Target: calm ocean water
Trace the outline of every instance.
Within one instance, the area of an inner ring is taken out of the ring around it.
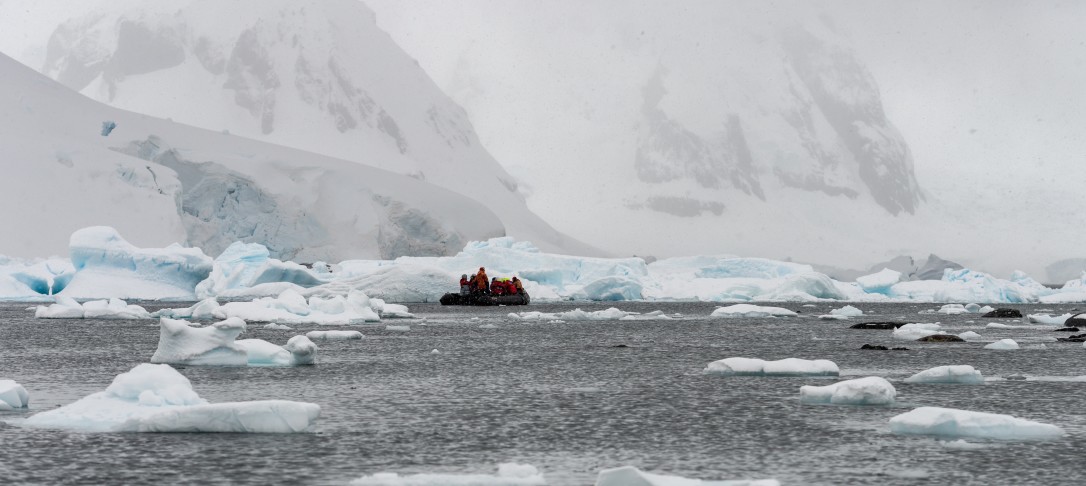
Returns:
[[[1080,343],[1056,343],[1053,328],[987,329],[985,323],[1022,324],[1017,320],[982,319],[977,316],[917,315],[939,305],[859,304],[870,315],[848,321],[820,321],[812,317],[842,304],[775,304],[803,312],[805,317],[784,319],[707,319],[715,305],[695,303],[619,303],[620,310],[682,313],[678,321],[519,322],[506,316],[511,311],[601,310],[612,305],[560,303],[510,308],[445,308],[435,305],[409,305],[420,318],[353,327],[367,335],[362,341],[322,342],[317,366],[290,368],[181,368],[201,396],[213,402],[277,398],[319,403],[323,409],[317,433],[285,435],[203,434],[95,434],[25,429],[0,423],[0,484],[294,483],[339,484],[372,472],[494,473],[499,462],[518,462],[536,465],[552,484],[591,485],[599,469],[629,464],[651,471],[704,479],[777,478],[784,484],[1003,484],[1086,484],[1080,461],[1086,446],[1086,382],[1049,381],[1053,378],[1086,375],[1086,351]],[[0,413],[1,421],[57,407],[105,388],[115,376],[151,358],[158,339],[157,321],[35,320],[24,305],[0,305],[0,377],[18,380],[32,394],[29,412]],[[791,357],[835,360],[845,378],[877,375],[891,380],[898,389],[898,404],[891,407],[812,406],[798,403],[800,385],[833,383],[832,379],[724,377],[702,374],[707,362],[735,356],[775,359]],[[988,443],[964,450],[930,438],[894,436],[888,432],[887,419],[922,404],[1003,413],[1062,426],[1069,436],[1050,442]],[[853,322],[901,318],[913,322],[941,322],[950,333],[972,330],[991,340],[1011,337],[1024,346],[1020,351],[982,350],[983,343],[918,343],[893,340],[889,331],[847,329]],[[993,380],[983,386],[911,385],[900,381],[916,371],[947,364],[970,364]],[[257,323],[244,335],[283,344],[290,337],[319,327],[298,325],[293,331],[265,330]],[[1028,312],[1064,313],[1075,306],[1012,306]],[[864,343],[909,346],[909,351],[860,351]],[[385,324],[410,325],[408,332],[385,330]]]

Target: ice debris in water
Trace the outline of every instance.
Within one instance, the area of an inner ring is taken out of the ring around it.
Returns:
[[[972,331],[968,331],[960,334],[957,336],[967,341],[976,341],[984,338],[978,333]]]
[[[75,318],[96,319],[148,319],[153,316],[141,306],[127,304],[124,300],[113,298],[106,300],[92,300],[81,304],[69,297],[58,295],[55,298],[56,303],[46,306],[36,306],[35,311],[35,317],[49,319]]]
[[[863,311],[851,305],[847,305],[841,308],[831,310],[829,314],[833,315],[849,317],[857,317],[863,315]]]
[[[386,330],[391,331],[406,332],[410,331],[410,326],[396,325],[387,325],[385,328]]]
[[[825,403],[847,405],[885,405],[894,403],[896,391],[892,384],[880,377],[867,377],[848,380],[824,386],[801,386],[800,391],[800,401],[807,403]]]
[[[540,486],[548,484],[542,473],[532,465],[511,463],[504,463],[499,465],[497,474],[420,473],[401,476],[399,473],[384,472],[363,476],[350,482],[354,486]]]
[[[797,316],[797,313],[788,309],[779,307],[761,306],[749,304],[737,304],[729,306],[721,307],[716,308],[710,315],[710,317],[717,318],[749,318],[776,317]]]
[[[1018,350],[1020,347],[1017,342],[1012,339],[1001,339],[1001,340],[988,344],[984,346],[985,349],[1000,350]]]
[[[352,340],[361,339],[364,337],[362,333],[358,331],[348,330],[330,330],[328,331],[309,331],[306,335],[309,339],[316,340]]]
[[[909,323],[895,329],[891,334],[894,338],[914,341],[928,336],[947,333],[939,330],[941,326],[939,323]]]
[[[1050,314],[1027,314],[1026,319],[1030,323],[1062,326],[1074,314],[1068,313],[1058,316],[1054,316]]]
[[[151,363],[164,363],[190,365],[225,366],[288,366],[312,364],[315,360],[317,348],[306,336],[294,336],[283,347],[258,339],[236,340],[237,336],[246,330],[246,323],[238,318],[230,318],[202,328],[194,327],[185,321],[162,318],[160,322],[160,337],[158,347],[151,359]]]
[[[0,411],[8,411],[20,408],[27,408],[29,401],[29,395],[25,388],[18,383],[12,380],[0,379]]]
[[[570,311],[555,313],[547,313],[535,311],[508,314],[509,318],[521,320],[546,321],[562,320],[567,321],[606,320],[671,320],[671,317],[658,310],[645,314],[624,311],[613,307],[604,310],[596,311],[584,311],[578,308]]]
[[[33,427],[69,429],[92,432],[222,432],[285,433],[304,432],[312,430],[320,413],[318,404],[281,400],[272,400],[210,404],[194,391],[188,379],[169,366],[144,363],[116,377],[105,391],[94,393],[63,407],[39,413],[17,424]]]
[[[163,317],[175,319],[184,319],[207,320],[215,319],[217,315],[221,315],[220,306],[214,298],[207,298],[187,308],[163,309],[152,313],[152,317]]]
[[[915,374],[904,380],[907,383],[938,383],[961,384],[984,384],[984,379],[981,373],[969,365],[950,365],[931,368]]]
[[[779,486],[779,482],[774,479],[748,480],[703,480],[644,472],[633,466],[624,466],[615,468],[600,470],[595,486]]]
[[[278,324],[273,323],[269,323],[264,325],[264,329],[275,330],[292,330],[293,328],[289,326]]]
[[[1061,438],[1065,432],[1058,426],[1031,421],[1007,415],[937,407],[921,407],[891,418],[889,422],[891,432],[906,435],[927,435],[956,438],[970,438],[1004,440],[1040,440]]]
[[[308,300],[296,291],[288,289],[282,292],[276,297],[259,298],[249,302],[231,302],[223,305],[213,313],[217,318],[238,317],[248,321],[272,322],[283,324],[345,325],[380,321],[380,316],[374,308],[374,301],[360,291],[351,290],[346,297],[337,295],[327,298],[312,296]]]
[[[827,360],[808,360],[796,358],[790,358],[774,361],[767,361],[759,359],[737,357],[733,357],[709,363],[705,369],[704,373],[732,376],[839,376],[839,368],[834,362]]]

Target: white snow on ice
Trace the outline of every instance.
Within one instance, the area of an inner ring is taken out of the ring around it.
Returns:
[[[1001,340],[988,344],[984,346],[985,349],[1000,350],[1018,350],[1020,347],[1018,343],[1012,339],[1001,339]]]
[[[800,387],[800,401],[807,403],[825,403],[847,405],[886,405],[894,403],[896,392],[895,388],[886,379],[879,377],[865,377],[840,382],[824,386],[813,386],[809,385]]]
[[[956,438],[969,438],[1003,440],[1036,440],[1055,439],[1063,436],[1064,432],[1060,427],[1018,418],[1008,415],[935,407],[921,407],[891,418],[889,422],[891,432],[898,434],[913,435],[929,435]]]
[[[26,408],[29,403],[29,395],[25,388],[15,381],[6,379],[0,379],[0,411],[8,411],[20,408]]]
[[[827,360],[808,360],[796,358],[789,358],[773,361],[750,358],[733,357],[709,363],[705,369],[704,373],[732,376],[838,376],[840,372],[839,368],[834,362]]]
[[[949,365],[931,368],[912,375],[904,380],[907,383],[941,383],[964,384],[984,384],[984,379],[982,374],[971,366],[967,365]]]

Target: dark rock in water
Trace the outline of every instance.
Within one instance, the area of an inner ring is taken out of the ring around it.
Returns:
[[[627,348],[630,346],[623,344],[616,344],[618,345],[613,345],[610,347],[615,348]]]
[[[1058,341],[1067,342],[1086,342],[1086,334],[1077,334],[1079,335],[1074,335],[1064,338],[1057,338]]]
[[[1057,329],[1052,332],[1078,332],[1081,330],[1077,327],[1065,327],[1063,328]]]
[[[1065,321],[1064,325],[1069,327],[1074,326],[1076,327],[1081,326],[1086,326],[1086,313],[1081,314],[1077,314],[1072,316]]]
[[[895,329],[900,327],[907,323],[901,322],[867,322],[863,323],[860,323],[850,326],[851,329],[877,329],[882,330]]]
[[[881,345],[877,345],[865,344],[859,349],[864,350],[908,350],[908,348],[902,347],[895,347],[891,348]]]
[[[955,335],[947,334],[936,334],[917,339],[918,342],[964,342],[965,340]]]
[[[1023,316],[1019,310],[1015,309],[1002,308],[998,308],[983,315],[982,318],[1022,318]]]

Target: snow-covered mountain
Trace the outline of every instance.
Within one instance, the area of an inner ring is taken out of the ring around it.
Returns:
[[[9,49],[9,53],[74,90],[115,107],[361,163],[405,175],[463,194],[483,204],[500,219],[507,233],[554,251],[593,253],[598,251],[560,234],[528,209],[513,180],[480,143],[463,109],[444,95],[412,58],[375,25],[374,13],[357,0],[296,1],[276,0],[145,2],[136,0],[98,1],[48,5],[10,0],[0,7],[8,21],[0,21],[8,36],[20,36],[21,49]]]
[[[389,257],[408,254],[443,255],[458,252],[468,240],[505,234],[501,221],[487,207],[467,197],[418,179],[363,165],[116,109],[82,96],[6,56],[0,55],[0,75],[4,86],[0,96],[0,168],[5,176],[0,177],[0,254],[27,256],[66,255],[68,235],[86,225],[102,224],[117,227],[139,245],[162,245],[184,241],[215,255],[235,240],[260,241],[281,257],[302,261]]]

